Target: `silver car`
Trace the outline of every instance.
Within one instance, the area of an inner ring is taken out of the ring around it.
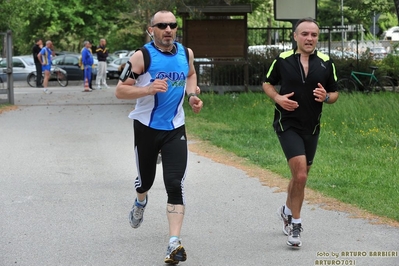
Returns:
[[[129,62],[130,57],[122,57],[114,60],[107,65],[107,76],[111,79],[118,79],[123,69],[124,65],[128,60]]]
[[[24,56],[15,56],[12,58],[13,62],[13,77],[14,81],[26,81],[29,74],[30,73],[36,71],[35,65],[34,63],[33,56],[31,55],[28,55]],[[7,74],[4,72],[7,68],[7,59],[5,58],[1,58],[0,61],[0,75],[1,79],[5,82],[7,79]]]
[[[370,56],[374,59],[382,59],[386,57],[387,56],[387,52],[385,48],[383,47],[374,47],[370,48]]]

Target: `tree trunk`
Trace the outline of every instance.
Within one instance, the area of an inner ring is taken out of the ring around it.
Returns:
[[[394,5],[396,10],[398,22],[398,26],[399,24],[399,0],[394,0],[393,3],[394,1]]]

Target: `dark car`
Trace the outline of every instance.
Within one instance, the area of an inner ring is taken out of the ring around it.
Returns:
[[[67,72],[68,80],[83,80],[83,71],[79,65],[79,60],[80,54],[65,54],[63,55],[57,56],[53,58],[52,63],[54,65],[64,69]],[[94,77],[96,76],[97,72],[97,61],[98,60],[94,59],[93,73]]]

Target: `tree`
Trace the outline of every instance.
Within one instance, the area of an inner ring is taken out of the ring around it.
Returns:
[[[397,22],[399,26],[399,0],[393,0],[396,13],[397,17]]]
[[[164,9],[175,11],[180,7],[185,6],[252,4],[253,13],[248,15],[249,27],[277,26],[277,22],[274,21],[272,9],[272,0],[162,0],[115,0],[111,2],[103,0],[71,0],[67,1],[55,0],[48,0],[44,2],[40,0],[29,0],[29,8],[26,8],[26,0],[0,0],[0,33],[11,29],[13,33],[14,54],[29,54],[34,38],[39,37],[52,40],[57,50],[65,50],[79,52],[85,39],[91,40],[96,44],[100,38],[107,38],[110,51],[118,49],[136,49],[149,40],[145,32],[151,15],[157,10]],[[380,28],[385,29],[392,26],[392,16],[383,14],[399,13],[399,0],[344,0],[344,12],[345,24],[363,24],[366,29],[371,28],[371,15],[375,12],[381,14],[380,21]],[[318,19],[321,25],[341,25],[340,1],[328,0],[318,0]],[[199,16],[193,12],[191,16]],[[280,26],[287,22],[279,22]]]

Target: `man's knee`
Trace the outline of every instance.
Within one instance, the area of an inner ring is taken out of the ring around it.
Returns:
[[[168,183],[166,189],[168,197],[168,203],[173,204],[183,204],[183,194],[182,181],[180,180],[173,180],[173,181]]]
[[[301,172],[297,173],[292,177],[294,182],[299,186],[303,186],[303,188],[306,184],[308,175],[306,171],[305,172]]]

